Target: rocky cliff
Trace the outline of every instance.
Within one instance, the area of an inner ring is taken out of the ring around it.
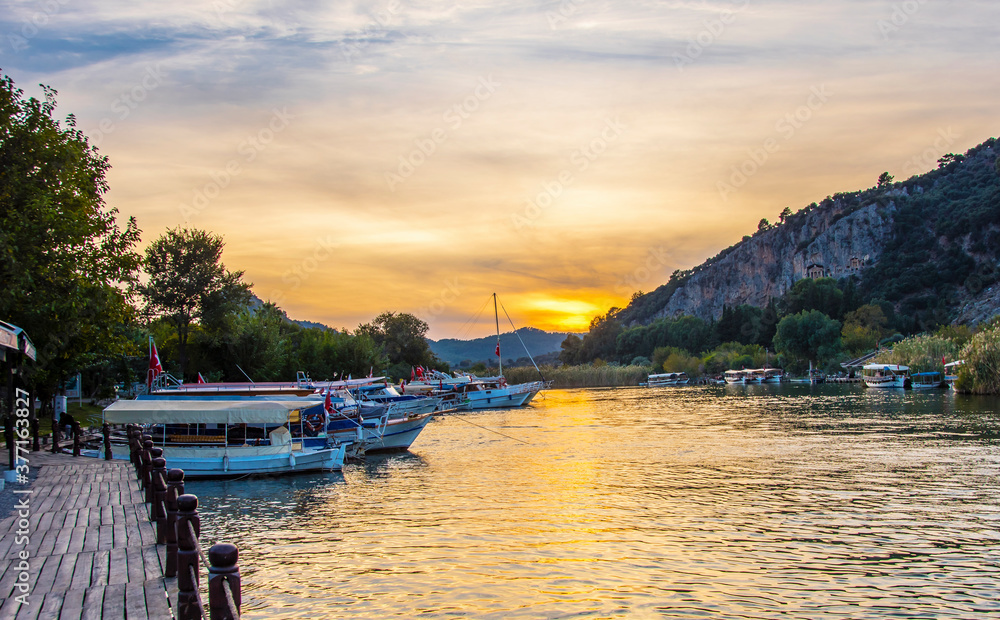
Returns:
[[[670,281],[653,292],[637,297],[616,315],[625,326],[648,323],[656,319],[692,315],[706,320],[719,319],[724,305],[732,307],[745,304],[761,307],[782,296],[796,281],[808,277],[842,277],[857,275],[871,297],[890,300],[905,312],[913,308],[942,317],[973,298],[983,298],[980,315],[996,311],[996,296],[983,295],[983,289],[996,280],[1000,221],[1000,165],[992,139],[962,155],[945,155],[938,169],[899,183],[884,183],[880,187],[832,196],[785,217],[775,226],[766,226],[692,270],[675,272]],[[879,264],[885,257],[892,265]]]

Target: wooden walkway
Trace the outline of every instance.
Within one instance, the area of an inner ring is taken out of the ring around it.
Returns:
[[[165,548],[156,545],[155,528],[148,520],[148,509],[131,465],[126,461],[109,461],[40,452],[28,453],[29,465],[38,477],[27,485],[9,484],[3,493],[31,488],[31,495],[15,495],[28,500],[29,532],[20,531],[18,509],[0,522],[0,620],[173,618],[167,592],[176,593],[176,579],[164,579]],[[18,601],[26,589],[26,605]],[[20,561],[27,554],[27,571]],[[6,462],[6,449],[0,452]]]

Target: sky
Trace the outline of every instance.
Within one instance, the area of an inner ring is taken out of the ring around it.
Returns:
[[[883,170],[901,180],[934,168],[940,155],[966,150],[997,134],[1000,3],[990,0],[665,1],[453,2],[390,0],[347,2],[226,0],[162,2],[135,0],[1,1],[0,6],[0,68],[31,96],[41,96],[40,82],[58,90],[58,115],[70,115],[110,162],[108,205],[137,218],[146,245],[172,227],[201,228],[224,236],[226,267],[244,272],[258,297],[278,303],[291,317],[352,330],[384,311],[410,312],[428,322],[430,338],[475,338],[495,331],[491,294],[501,301],[501,326],[584,332],[592,318],[666,282],[673,270],[693,267],[756,230],[758,222],[840,192],[872,187]]]

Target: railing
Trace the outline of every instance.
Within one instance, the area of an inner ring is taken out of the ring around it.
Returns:
[[[166,562],[164,577],[177,577],[178,593],[176,620],[201,620],[207,616],[199,588],[199,561],[208,568],[209,620],[239,620],[241,601],[241,579],[238,564],[238,548],[233,544],[221,543],[213,545],[206,556],[199,542],[201,521],[197,511],[198,499],[195,495],[184,493],[184,472],[180,469],[167,470],[162,448],[154,447],[151,437],[143,434],[137,426],[129,424],[128,431],[131,463],[135,466],[141,487],[145,493],[145,501],[150,504],[150,520],[156,523],[157,544],[166,545]],[[105,458],[110,459],[110,431],[105,424]]]

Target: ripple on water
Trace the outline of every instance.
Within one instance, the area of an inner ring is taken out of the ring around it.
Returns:
[[[551,391],[525,410],[473,412],[434,420],[408,453],[377,458],[339,473],[277,479],[190,483],[203,505],[205,539],[233,541],[241,547],[246,618],[412,617],[545,618],[672,617],[681,618],[970,618],[998,612],[998,421],[996,400],[869,390],[852,386],[781,386]],[[491,434],[483,426],[521,441]]]

